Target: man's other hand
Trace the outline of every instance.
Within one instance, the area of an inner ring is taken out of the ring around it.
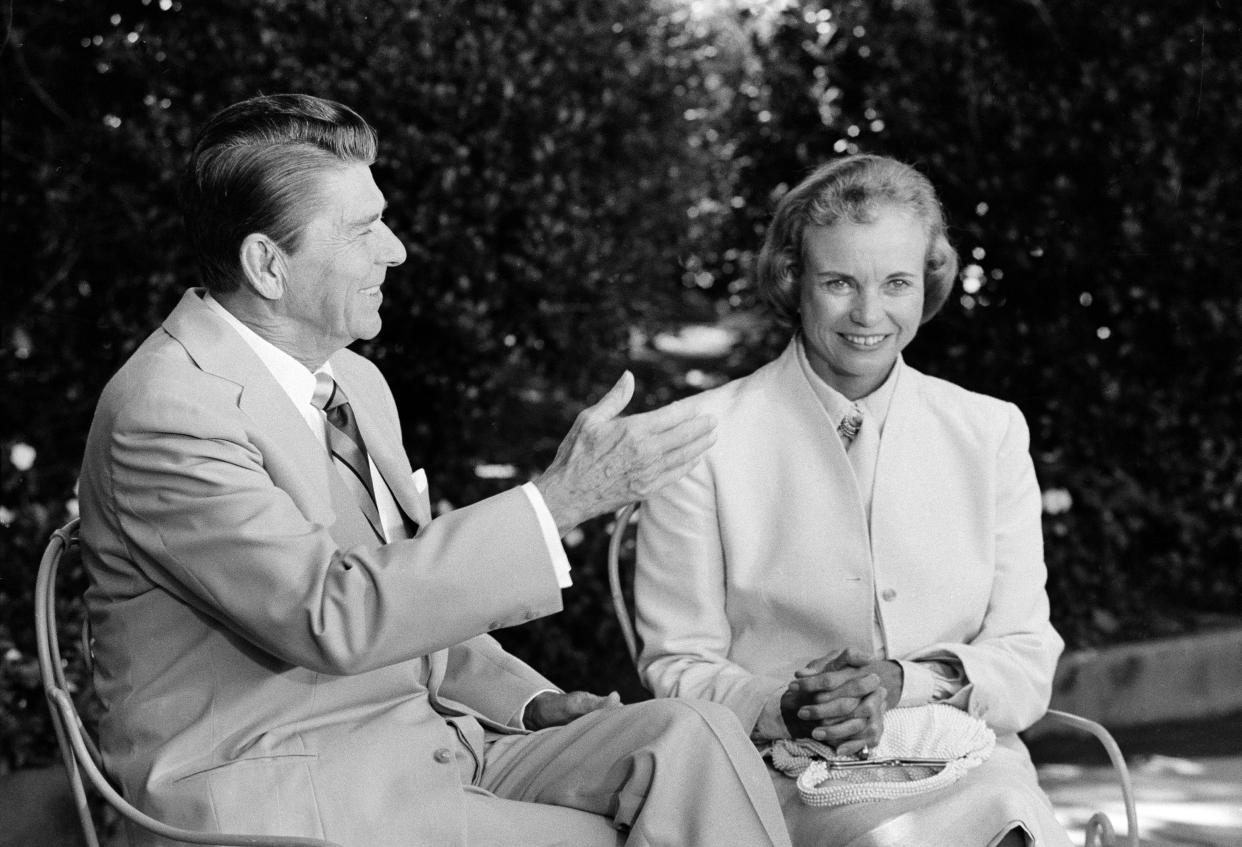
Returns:
[[[631,502],[641,501],[687,473],[715,440],[716,419],[682,408],[669,407],[625,417],[618,417],[633,396],[634,378],[628,370],[598,403],[582,411],[560,446],[553,463],[534,481],[562,535],[591,517],[618,509]]]
[[[604,697],[582,691],[566,692],[544,692],[537,695],[528,703],[523,716],[523,726],[527,729],[535,730],[567,724],[577,718],[596,710],[620,706],[621,702],[619,694],[615,691]]]

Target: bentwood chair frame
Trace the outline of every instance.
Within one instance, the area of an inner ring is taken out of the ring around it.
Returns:
[[[1085,847],[1140,847],[1137,813],[1132,782],[1126,762],[1119,746],[1108,731],[1099,723],[1062,711],[1049,709],[1040,721],[1090,734],[1102,744],[1112,764],[1121,788],[1127,821],[1127,832],[1123,841],[1119,841],[1112,822],[1104,812],[1095,812],[1088,820],[1085,830]],[[622,574],[622,550],[628,529],[637,523],[640,503],[631,503],[617,512],[609,543],[607,564],[610,590],[613,608],[632,662],[637,666],[639,647],[632,615],[625,595]]]
[[[166,839],[193,844],[220,845],[224,847],[342,847],[335,842],[309,837],[238,834],[192,831],[170,826],[143,813],[126,800],[105,775],[99,750],[80,717],[66,679],[58,641],[56,618],[56,581],[62,560],[78,555],[78,520],[74,519],[54,532],[40,563],[36,581],[35,612],[37,649],[44,690],[69,781],[73,800],[87,847],[99,847],[98,829],[87,796],[87,783],[115,811],[138,826]],[[91,643],[87,625],[83,623],[82,653],[89,665]]]

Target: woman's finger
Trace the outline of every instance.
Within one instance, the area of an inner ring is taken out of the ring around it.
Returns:
[[[850,719],[828,726],[817,726],[812,732],[812,737],[818,740],[831,745],[838,745],[844,742],[861,736],[868,728],[867,721],[857,718]]]
[[[866,669],[849,668],[797,679],[790,683],[789,688],[807,695],[818,693],[838,693],[842,696],[865,696],[880,687],[881,679],[879,675]]]
[[[824,723],[834,722],[854,717],[863,717],[855,714],[861,703],[861,699],[849,697],[830,700],[826,702],[801,706],[797,714],[800,720]]]

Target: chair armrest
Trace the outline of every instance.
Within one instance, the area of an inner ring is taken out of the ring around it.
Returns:
[[[1127,822],[1127,843],[1132,847],[1139,847],[1139,831],[1133,786],[1128,767],[1118,744],[1105,727],[1098,723],[1067,712],[1049,709],[1042,720],[1092,734],[1105,749],[1121,783]],[[1093,843],[1093,834],[1103,833],[1103,844],[1113,843],[1115,839],[1111,822],[1102,813],[1093,816],[1088,824],[1088,847]]]

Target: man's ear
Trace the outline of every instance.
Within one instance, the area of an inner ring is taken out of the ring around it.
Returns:
[[[240,262],[248,284],[258,294],[267,300],[279,300],[284,294],[287,281],[287,270],[284,253],[274,241],[263,233],[251,233],[244,239],[240,248]]]

